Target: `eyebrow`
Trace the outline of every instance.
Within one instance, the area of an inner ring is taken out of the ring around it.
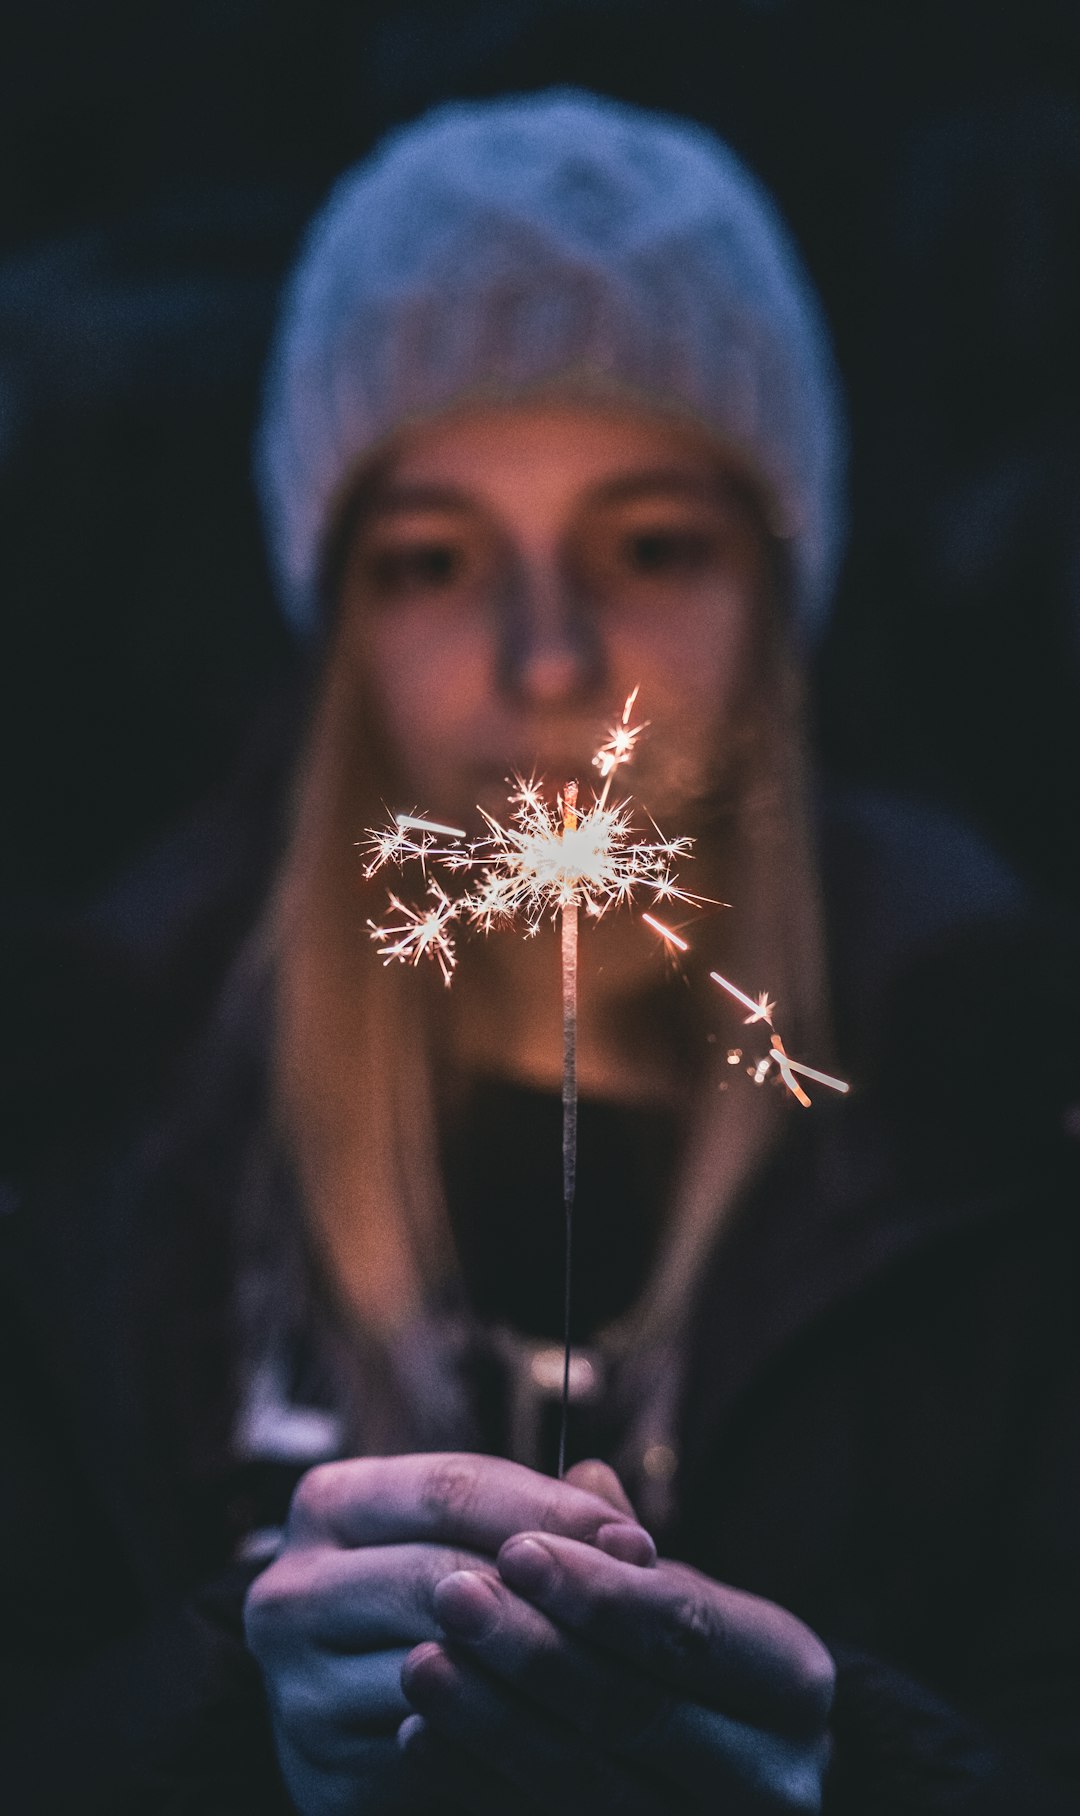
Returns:
[[[630,474],[599,485],[592,494],[594,500],[603,504],[618,504],[656,497],[676,496],[695,500],[721,498],[733,492],[734,482],[721,472],[711,475],[691,475],[681,468],[660,468]]]
[[[395,515],[427,511],[465,511],[475,508],[475,502],[465,490],[449,486],[388,484],[378,492],[371,502],[370,516]]]

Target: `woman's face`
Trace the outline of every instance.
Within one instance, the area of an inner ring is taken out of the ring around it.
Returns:
[[[561,402],[522,406],[482,407],[410,430],[383,471],[351,542],[343,575],[342,630],[348,658],[356,661],[394,786],[405,790],[404,807],[471,826],[477,804],[501,814],[510,770],[545,777],[553,788],[574,777],[589,785],[591,755],[633,688],[640,687],[637,716],[650,721],[626,784],[669,832],[685,831],[719,780],[754,679],[767,591],[767,556],[756,514],[707,438],[643,414]]]

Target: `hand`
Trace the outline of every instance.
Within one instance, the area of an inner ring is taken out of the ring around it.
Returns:
[[[653,1558],[652,1542],[636,1523],[608,1470],[585,1477],[586,1485],[556,1481],[500,1459],[458,1454],[353,1460],[319,1466],[304,1477],[294,1495],[281,1551],[249,1591],[245,1611],[246,1637],[266,1679],[279,1759],[290,1794],[302,1816],[375,1816],[447,1803],[440,1793],[418,1797],[410,1766],[396,1742],[396,1730],[411,1711],[400,1686],[401,1666],[411,1647],[442,1632],[433,1609],[436,1584],[465,1570],[470,1582],[496,1578],[495,1556],[508,1536],[533,1527],[568,1537],[586,1549],[601,1544],[620,1557]]]
[[[665,1562],[647,1570],[551,1533],[514,1536],[499,1552],[498,1573],[454,1572],[435,1589],[434,1605],[445,1639],[413,1651],[403,1673],[404,1689],[418,1714],[401,1728],[401,1746],[418,1768],[481,1816],[604,1816],[658,1816],[705,1810],[731,1816],[783,1816],[820,1809],[834,1668],[827,1650],[800,1621],[773,1604],[722,1586],[684,1565]]]

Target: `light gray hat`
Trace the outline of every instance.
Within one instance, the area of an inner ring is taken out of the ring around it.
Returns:
[[[447,104],[387,139],[373,155],[341,178],[312,224],[287,289],[268,371],[256,456],[257,481],[278,588],[288,617],[300,631],[316,625],[327,546],[365,459],[391,431],[471,397],[514,399],[555,387],[612,395],[676,412],[707,427],[761,484],[774,531],[790,540],[794,619],[806,638],[814,637],[826,614],[842,541],[844,434],[840,392],[816,295],[770,198],[728,148],[697,126],[577,91],[560,90],[487,102]]]

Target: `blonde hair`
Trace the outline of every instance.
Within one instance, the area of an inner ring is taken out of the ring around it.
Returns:
[[[365,894],[357,839],[383,817],[357,673],[340,632],[330,654],[298,779],[291,832],[268,927],[276,984],[272,1061],[276,1113],[297,1174],[313,1257],[340,1316],[398,1383],[397,1401],[413,1402],[398,1442],[380,1419],[382,1448],[448,1437],[460,1412],[445,1370],[419,1365],[418,1334],[430,1330],[432,1315],[462,1298],[440,1169],[435,1079],[439,981],[423,972],[380,966],[365,934],[371,898]],[[729,864],[723,887],[734,907],[724,921],[724,965],[749,990],[767,985],[791,1051],[827,1054],[828,1023],[821,909],[809,803],[800,674],[776,613],[769,608],[757,686],[726,821]],[[725,1061],[741,1024],[734,1021],[732,1038],[714,1043],[677,1172],[661,1250],[647,1292],[604,1336],[617,1356],[671,1350],[705,1254],[771,1147],[788,1106],[779,1090],[757,1090]]]

